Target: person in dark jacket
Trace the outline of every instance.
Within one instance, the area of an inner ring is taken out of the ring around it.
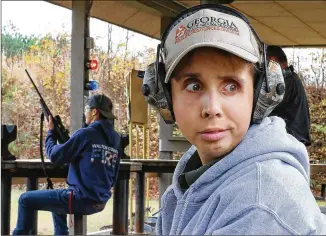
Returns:
[[[278,116],[282,118],[286,122],[286,126],[287,132],[293,136],[298,140],[307,146],[311,145],[310,128],[310,118],[309,107],[304,87],[300,79],[293,69],[293,66],[288,66],[288,63],[286,55],[280,46],[270,45],[267,49],[267,60],[273,60],[279,63],[283,71],[284,76],[285,80],[285,94],[282,102],[271,112],[270,116]]]
[[[69,170],[67,179],[68,189],[41,190],[29,191],[21,195],[19,199],[18,216],[17,225],[13,233],[15,235],[21,234],[25,235],[33,233],[32,215],[35,210],[51,211],[53,215],[54,227],[54,231],[55,235],[68,235],[67,218],[67,214],[75,214],[90,215],[102,211],[111,196],[111,189],[114,185],[117,179],[122,152],[120,144],[120,136],[114,129],[112,125],[112,120],[116,119],[112,112],[112,102],[106,95],[95,95],[90,97],[85,108],[85,114],[87,127],[77,130],[67,142],[63,144],[57,144],[57,139],[53,131],[53,122],[51,118],[48,124],[48,132],[45,143],[46,154],[52,163],[57,163],[62,164],[69,163]]]

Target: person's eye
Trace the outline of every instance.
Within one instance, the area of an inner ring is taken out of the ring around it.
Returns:
[[[222,89],[226,92],[233,93],[238,91],[239,90],[239,86],[238,85],[234,83],[231,83],[227,85]]]
[[[193,92],[200,91],[202,89],[200,84],[195,82],[193,82],[189,83],[186,87],[186,90]]]

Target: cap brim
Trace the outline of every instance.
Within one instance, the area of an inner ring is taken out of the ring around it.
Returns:
[[[100,109],[98,109],[103,116],[104,116],[108,119],[117,119],[117,118],[113,113],[109,111],[105,111]]]
[[[169,83],[168,82],[172,73],[177,65],[185,55],[194,49],[202,47],[211,47],[221,49],[231,53],[245,60],[253,63],[257,63],[259,60],[259,58],[246,50],[242,49],[237,46],[232,46],[232,45],[220,42],[213,42],[215,43],[209,42],[203,42],[201,43],[195,44],[192,46],[188,48],[181,53],[179,55],[171,64],[171,65],[166,74],[165,81],[165,83]]]

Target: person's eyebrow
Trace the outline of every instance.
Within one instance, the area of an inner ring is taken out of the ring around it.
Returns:
[[[243,84],[246,83],[246,80],[243,78],[236,76],[230,75],[226,75],[224,76],[219,76],[219,80],[220,79],[225,81],[230,80],[228,81],[233,80],[238,81],[238,82]]]
[[[178,74],[174,77],[177,81],[183,78],[195,78],[193,79],[198,78],[200,77],[200,73],[180,73]]]
[[[237,76],[231,75],[226,75],[222,76],[219,76],[218,78],[224,81],[228,81],[233,80],[238,81],[238,82],[243,84],[246,83],[246,80],[243,78]],[[200,73],[181,73],[174,77],[177,81],[183,78],[191,78],[196,79],[200,77]]]

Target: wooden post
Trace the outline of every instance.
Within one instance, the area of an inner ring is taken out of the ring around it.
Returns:
[[[8,172],[7,175],[2,175],[1,178],[1,235],[10,235],[10,218],[11,200],[11,191],[12,177],[8,175]]]
[[[113,225],[112,234],[115,235],[127,235],[128,233],[128,203],[129,183],[130,173],[125,171],[124,172],[120,171],[118,179],[114,187],[113,211]]]
[[[136,172],[136,200],[135,219],[135,232],[136,234],[140,234],[144,233],[144,206],[145,200],[144,202],[145,190],[145,173],[143,172]]]

